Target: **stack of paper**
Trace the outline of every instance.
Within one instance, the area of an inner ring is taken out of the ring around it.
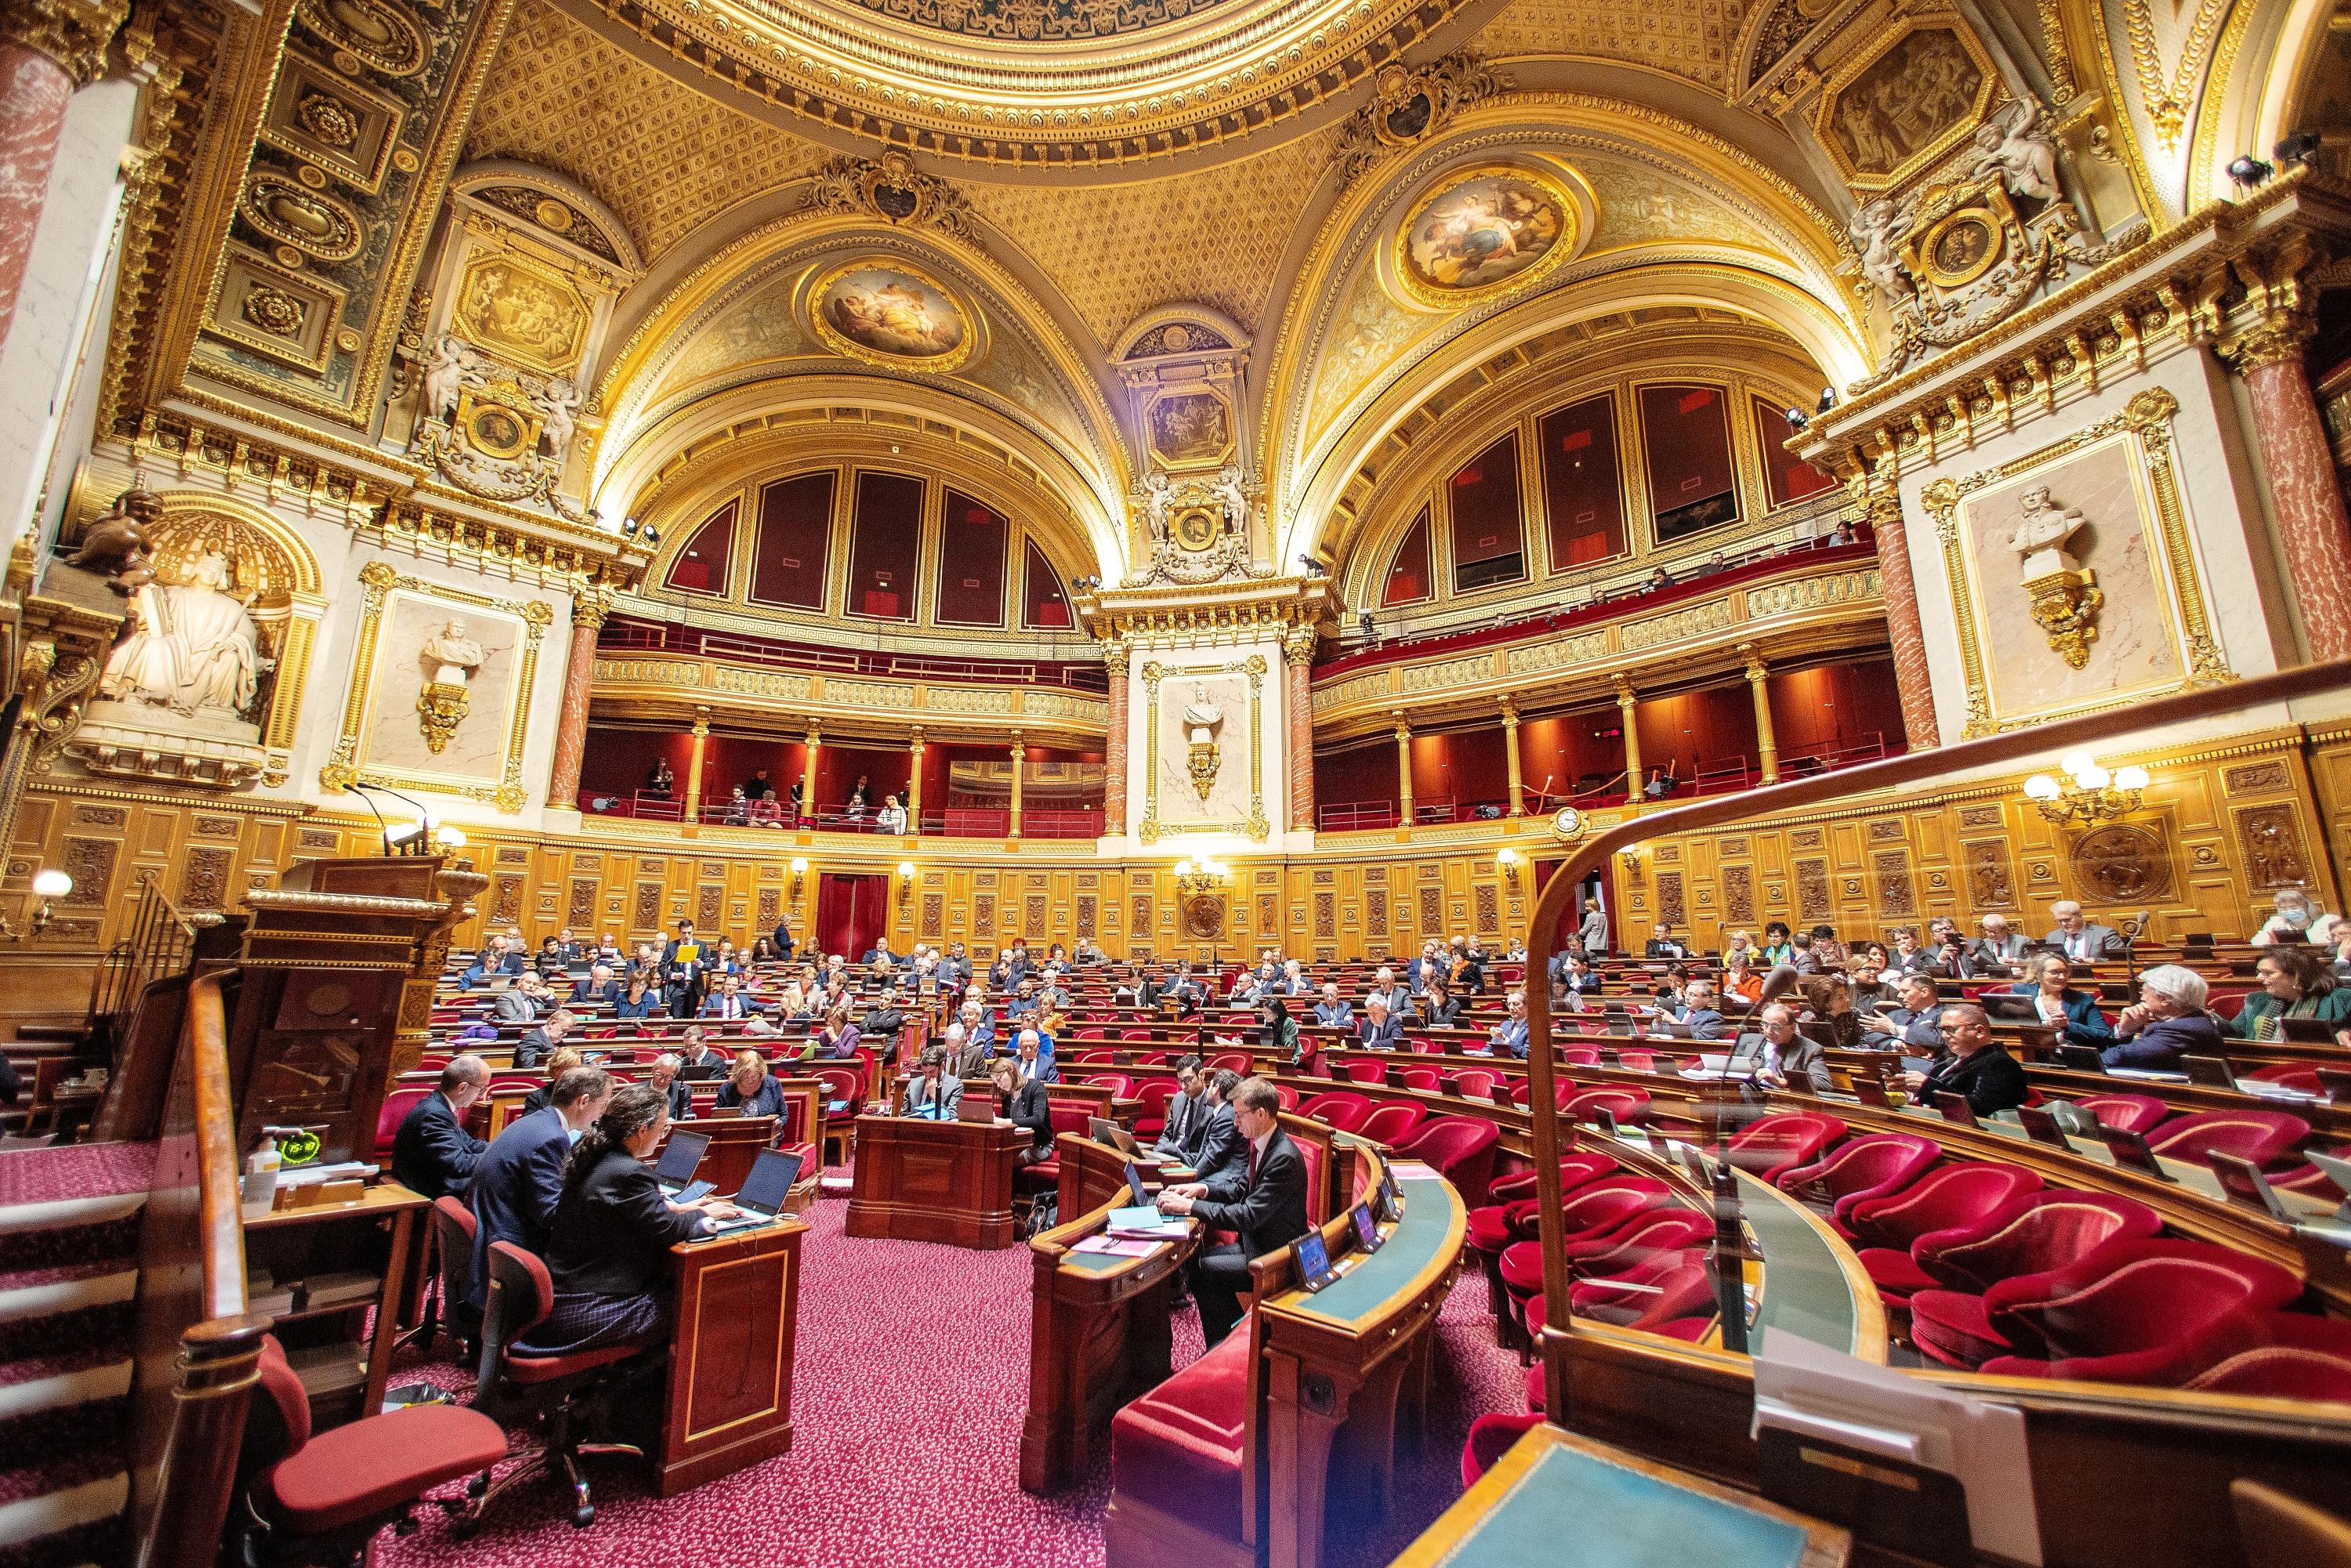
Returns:
[[[1181,1218],[1163,1215],[1155,1206],[1140,1206],[1113,1209],[1108,1218],[1107,1233],[1113,1238],[1177,1239],[1188,1235],[1188,1228]]]

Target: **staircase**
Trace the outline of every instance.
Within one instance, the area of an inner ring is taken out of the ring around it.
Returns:
[[[0,1568],[112,1563],[121,1560],[129,1489],[127,1414],[131,1380],[139,1223],[152,1175],[153,1147],[117,1144],[0,1152]]]

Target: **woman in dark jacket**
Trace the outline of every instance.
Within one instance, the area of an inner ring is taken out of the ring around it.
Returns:
[[[1446,984],[1440,981],[1432,981],[1419,1003],[1420,1025],[1427,1029],[1452,1029],[1459,1026],[1460,1003],[1452,998]]]
[[[741,1116],[782,1115],[783,1108],[780,1088],[769,1074],[767,1061],[758,1051],[747,1049],[739,1052],[729,1073],[728,1082],[716,1092],[716,1105],[720,1111],[734,1110]]]
[[[617,1019],[642,1019],[651,1017],[666,1016],[668,1009],[666,1002],[658,990],[650,986],[648,974],[640,968],[632,972],[626,990],[612,1003],[612,1016]]]
[[[2027,978],[2009,988],[2013,994],[2033,997],[2044,1022],[2059,1025],[2062,1043],[2103,1051],[2115,1042],[2115,1030],[2099,1009],[2094,994],[2071,987],[2072,964],[2061,954],[2043,954],[2026,963]]]
[[[647,1084],[632,1084],[615,1092],[603,1114],[576,1143],[566,1162],[562,1192],[552,1219],[545,1260],[553,1282],[554,1299],[550,1315],[524,1337],[532,1352],[568,1354],[611,1344],[654,1343],[662,1336],[671,1246],[711,1231],[713,1219],[733,1217],[733,1207],[710,1197],[681,1206],[669,1202],[645,1163],[669,1127],[664,1095]]]
[[[1259,1024],[1258,1041],[1259,1048],[1275,1051],[1280,1061],[1286,1064],[1295,1064],[1300,1059],[1301,1038],[1298,1024],[1290,1016],[1285,1003],[1280,998],[1267,997],[1260,1000],[1258,1010]]]

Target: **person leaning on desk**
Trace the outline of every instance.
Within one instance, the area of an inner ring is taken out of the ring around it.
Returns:
[[[989,1071],[998,1094],[999,1114],[1029,1131],[1032,1141],[1015,1155],[1016,1165],[1025,1166],[1042,1160],[1052,1153],[1054,1134],[1050,1102],[1043,1082],[1027,1075],[1019,1058],[997,1058]]]
[[[1234,1166],[1212,1179],[1164,1188],[1157,1205],[1166,1214],[1195,1217],[1205,1228],[1236,1230],[1238,1244],[1212,1247],[1201,1253],[1193,1268],[1193,1291],[1198,1303],[1205,1343],[1211,1348],[1226,1337],[1243,1315],[1238,1296],[1249,1287],[1249,1260],[1287,1246],[1310,1228],[1306,1209],[1307,1176],[1302,1156],[1279,1124],[1280,1098],[1272,1084],[1255,1077],[1241,1082],[1233,1092],[1234,1124],[1247,1151]]]
[[[1931,1105],[1936,1093],[1949,1092],[1963,1095],[1977,1116],[1983,1117],[2023,1104],[2029,1090],[2022,1067],[1994,1040],[1986,1011],[1973,1003],[1960,1003],[1943,1008],[1938,1020],[1948,1054],[1937,1060],[1928,1072],[1907,1071],[1902,1076],[1908,1092]]]
[[[903,1113],[907,1116],[939,1121],[956,1120],[963,1092],[961,1081],[947,1072],[947,1052],[941,1047],[929,1047],[923,1051],[906,1090]]]

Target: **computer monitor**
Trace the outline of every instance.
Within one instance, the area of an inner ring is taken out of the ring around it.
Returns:
[[[1148,1206],[1152,1200],[1147,1197],[1138,1168],[1131,1159],[1123,1166],[1123,1173],[1128,1190],[1130,1206],[1138,1207]]]

